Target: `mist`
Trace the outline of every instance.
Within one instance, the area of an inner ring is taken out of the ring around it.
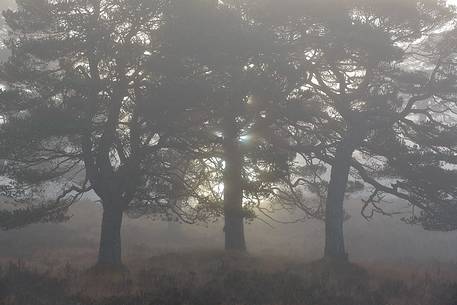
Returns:
[[[457,234],[453,232],[434,232],[426,231],[420,227],[406,224],[400,220],[401,216],[378,216],[368,221],[360,215],[361,200],[352,197],[346,206],[351,216],[344,225],[349,255],[352,260],[362,262],[417,263],[421,264],[436,263],[457,263]],[[42,264],[48,260],[52,264],[58,263],[62,265],[68,262],[77,262],[83,257],[82,263],[88,264],[96,258],[96,250],[100,232],[101,208],[87,202],[79,202],[71,208],[72,219],[63,224],[39,224],[11,231],[0,232],[0,242],[4,247],[1,260],[20,259]],[[146,218],[135,219],[127,218],[123,227],[124,255],[127,260],[146,259],[152,256],[165,253],[216,250],[223,248],[223,225],[220,221],[212,224],[189,225]],[[272,220],[254,221],[246,226],[246,238],[249,243],[248,251],[255,255],[277,256],[312,261],[322,256],[324,229],[322,221],[309,219],[287,224],[281,224]],[[292,221],[304,217],[299,210],[292,214],[273,215],[276,220]]]
[[[1,19],[0,68],[0,305],[160,305],[277,305],[457,305],[457,0],[283,0],[0,0]]]

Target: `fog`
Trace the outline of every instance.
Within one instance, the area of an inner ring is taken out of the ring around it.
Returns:
[[[421,227],[406,224],[400,220],[401,216],[375,216],[370,222],[360,215],[361,200],[355,197],[347,201],[346,209],[352,216],[345,222],[346,246],[351,260],[362,262],[428,263],[432,262],[457,263],[457,232],[435,232],[425,231]],[[71,210],[72,217],[68,222],[61,224],[39,224],[16,230],[0,232],[1,255],[4,260],[21,258],[25,260],[43,264],[50,264],[70,262],[74,263],[91,264],[96,258],[101,218],[101,208],[95,204],[87,202],[79,202]],[[127,261],[138,258],[145,259],[162,253],[179,252],[189,252],[195,250],[222,250],[224,246],[222,221],[210,224],[189,225],[163,222],[146,217],[135,219],[125,217],[123,228],[123,254]],[[317,220],[308,220],[291,224],[280,224],[270,220],[267,224],[258,220],[246,225],[246,238],[249,252],[255,255],[283,256],[310,261],[318,259],[322,256],[324,236],[324,224]],[[291,219],[295,216],[288,215],[282,219]],[[300,217],[301,213],[297,211],[295,217]]]
[[[1,0],[0,42],[0,305],[64,304],[69,305],[177,305],[274,305],[457,305],[457,5],[455,0],[33,0]]]
[[[353,197],[345,203],[345,209],[351,216],[345,223],[346,246],[351,259],[357,261],[405,261],[412,260],[422,262],[432,261],[449,262],[457,262],[457,232],[433,232],[424,230],[420,227],[406,224],[401,221],[401,215],[391,216],[378,215],[368,221],[360,215],[361,198]],[[25,228],[8,231],[0,231],[1,255],[3,259],[22,258],[29,260],[46,259],[46,253],[63,253],[55,259],[62,261],[77,260],[87,254],[90,259],[95,260],[100,231],[101,209],[99,205],[83,201],[73,205],[70,213],[72,217],[68,222],[61,224],[35,224]],[[209,224],[190,225],[175,223],[168,223],[146,217],[138,219],[125,218],[122,233],[124,257],[128,259],[137,256],[148,257],[158,253],[174,251],[188,251],[198,249],[209,249],[214,250],[223,249],[223,231],[222,220]],[[249,252],[255,254],[287,256],[298,258],[304,258],[309,261],[320,258],[323,250],[324,232],[323,223],[317,220],[306,220],[284,225],[269,219],[265,222],[256,220],[246,226],[246,236]],[[0,0],[0,6],[2,10],[15,7],[15,0]],[[285,219],[302,218],[302,212],[297,210],[294,215],[286,214]],[[457,4],[457,0],[448,0],[449,4]],[[280,219],[282,215],[273,215]],[[406,213],[410,209],[405,207]]]
[[[435,261],[444,262],[457,262],[457,232],[438,232],[426,231],[419,226],[409,225],[400,220],[402,215],[388,216],[376,215],[371,221],[363,218],[360,212],[362,203],[360,196],[352,196],[345,204],[345,209],[351,215],[345,224],[346,247],[350,258],[355,261],[385,261],[404,262],[408,261],[425,262]],[[9,231],[0,231],[1,259],[5,260],[20,258],[33,261],[46,261],[50,255],[59,262],[80,260],[89,264],[96,259],[102,211],[100,205],[92,202],[82,201],[73,205],[70,212],[72,216],[69,221],[59,224],[37,224]],[[209,224],[188,225],[173,222],[169,223],[146,217],[135,219],[125,217],[122,231],[123,247],[123,256],[127,259],[138,257],[146,258],[163,252],[201,250],[223,250],[223,219]],[[297,258],[304,258],[309,261],[322,257],[324,238],[324,227],[322,221],[309,219],[293,223],[285,224],[266,219],[263,221],[255,220],[246,226],[246,237],[249,252],[257,255],[286,256]],[[276,218],[286,220],[302,218],[304,213],[296,209],[295,214],[271,215]],[[0,0],[0,9],[14,9],[15,0]],[[406,216],[411,209],[404,204],[393,202],[392,206],[402,206]],[[448,4],[457,4],[457,0],[448,0]]]

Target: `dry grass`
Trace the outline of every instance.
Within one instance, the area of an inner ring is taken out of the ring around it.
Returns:
[[[259,257],[214,251],[161,254],[146,260],[128,262],[128,272],[93,272],[78,264],[61,264],[45,270],[42,265],[38,267],[19,261],[3,265],[0,274],[0,305],[7,305],[138,305],[176,305],[180,304],[197,305],[233,305],[237,304],[256,305],[290,304],[317,305],[457,305],[456,269],[448,270],[444,266],[419,266],[412,263],[399,265],[373,264],[347,265],[336,269],[329,265],[321,263],[304,264],[300,261],[281,257]]]

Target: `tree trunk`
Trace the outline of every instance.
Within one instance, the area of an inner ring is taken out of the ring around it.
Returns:
[[[224,228],[225,238],[225,250],[231,250],[246,251],[246,247],[244,233],[244,215],[242,203],[243,198],[242,177],[243,157],[239,145],[239,139],[238,132],[234,115],[229,115],[225,122],[224,139],[224,153],[225,157],[224,180],[224,210],[225,224]]]
[[[363,139],[363,134],[359,131],[349,130],[346,136],[338,145],[335,153],[335,157],[331,172],[330,180],[327,193],[325,216],[325,243],[324,258],[341,261],[347,261],[348,258],[345,250],[343,225],[344,219],[344,210],[343,205],[349,176],[353,152]]]
[[[101,266],[116,267],[122,266],[121,251],[121,232],[122,220],[123,212],[121,208],[114,205],[104,205],[103,209],[103,213],[101,233],[98,262],[97,264]]]

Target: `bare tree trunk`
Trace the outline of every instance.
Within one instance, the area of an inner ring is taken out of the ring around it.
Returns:
[[[338,145],[335,154],[335,159],[331,171],[331,175],[327,194],[325,216],[325,243],[324,258],[342,261],[347,261],[348,257],[345,249],[343,224],[344,220],[344,210],[343,205],[348,181],[353,153],[362,140],[363,136],[362,132],[358,131],[349,130],[347,135]]]
[[[99,251],[98,262],[97,264],[101,266],[116,267],[122,266],[121,251],[121,231],[123,211],[120,207],[113,205],[104,205],[103,212],[102,224]]]
[[[239,137],[234,115],[229,115],[225,122],[224,139],[225,169],[224,167],[224,208],[225,224],[224,228],[225,236],[225,250],[231,250],[246,251],[246,246],[244,232],[244,216],[242,204],[243,197],[242,178],[243,157],[239,145]]]

